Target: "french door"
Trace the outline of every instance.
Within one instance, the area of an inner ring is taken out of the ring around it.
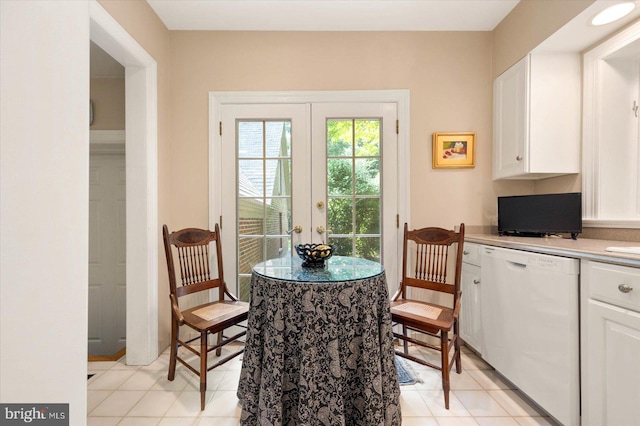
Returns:
[[[296,103],[292,104],[245,104],[223,105],[221,113],[220,180],[220,217],[225,266],[225,280],[242,300],[248,300],[251,269],[257,263],[271,258],[295,255],[294,244],[311,242],[324,242],[335,245],[337,255],[363,257],[384,263],[390,283],[395,276],[398,250],[397,201],[397,107],[395,103]]]

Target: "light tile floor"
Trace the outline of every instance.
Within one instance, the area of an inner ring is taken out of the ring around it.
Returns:
[[[148,366],[137,367],[125,365],[124,359],[112,362],[89,362],[88,367],[89,374],[95,374],[88,382],[88,425],[132,425],[137,426],[156,425],[171,426],[194,425],[234,426],[239,424],[240,408],[236,395],[241,366],[241,356],[209,372],[206,409],[201,412],[198,378],[181,365],[177,368],[175,381],[167,381],[168,351],[164,351],[157,360]],[[463,347],[462,358],[463,371],[460,375],[453,373],[451,380],[450,409],[445,410],[441,383],[440,372],[413,362],[406,361],[422,382],[401,387],[401,406],[404,426],[455,426],[478,425],[482,426],[553,425],[557,424],[538,409],[474,353]],[[419,349],[412,348],[412,354],[427,358]]]

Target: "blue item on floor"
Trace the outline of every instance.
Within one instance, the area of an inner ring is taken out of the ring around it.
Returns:
[[[399,384],[402,385],[410,385],[415,384],[418,380],[414,376],[415,373],[412,371],[411,367],[406,364],[406,362],[399,357],[395,355],[396,367],[398,376]]]

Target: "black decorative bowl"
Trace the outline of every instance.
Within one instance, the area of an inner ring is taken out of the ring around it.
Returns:
[[[319,268],[324,267],[324,262],[332,256],[334,250],[334,246],[326,244],[300,244],[294,246],[298,255],[303,261],[302,266],[305,267],[314,267]]]

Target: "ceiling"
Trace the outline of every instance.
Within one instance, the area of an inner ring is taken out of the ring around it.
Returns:
[[[169,30],[226,30],[267,31],[492,31],[501,20],[518,4],[518,0],[312,0],[146,0]]]

